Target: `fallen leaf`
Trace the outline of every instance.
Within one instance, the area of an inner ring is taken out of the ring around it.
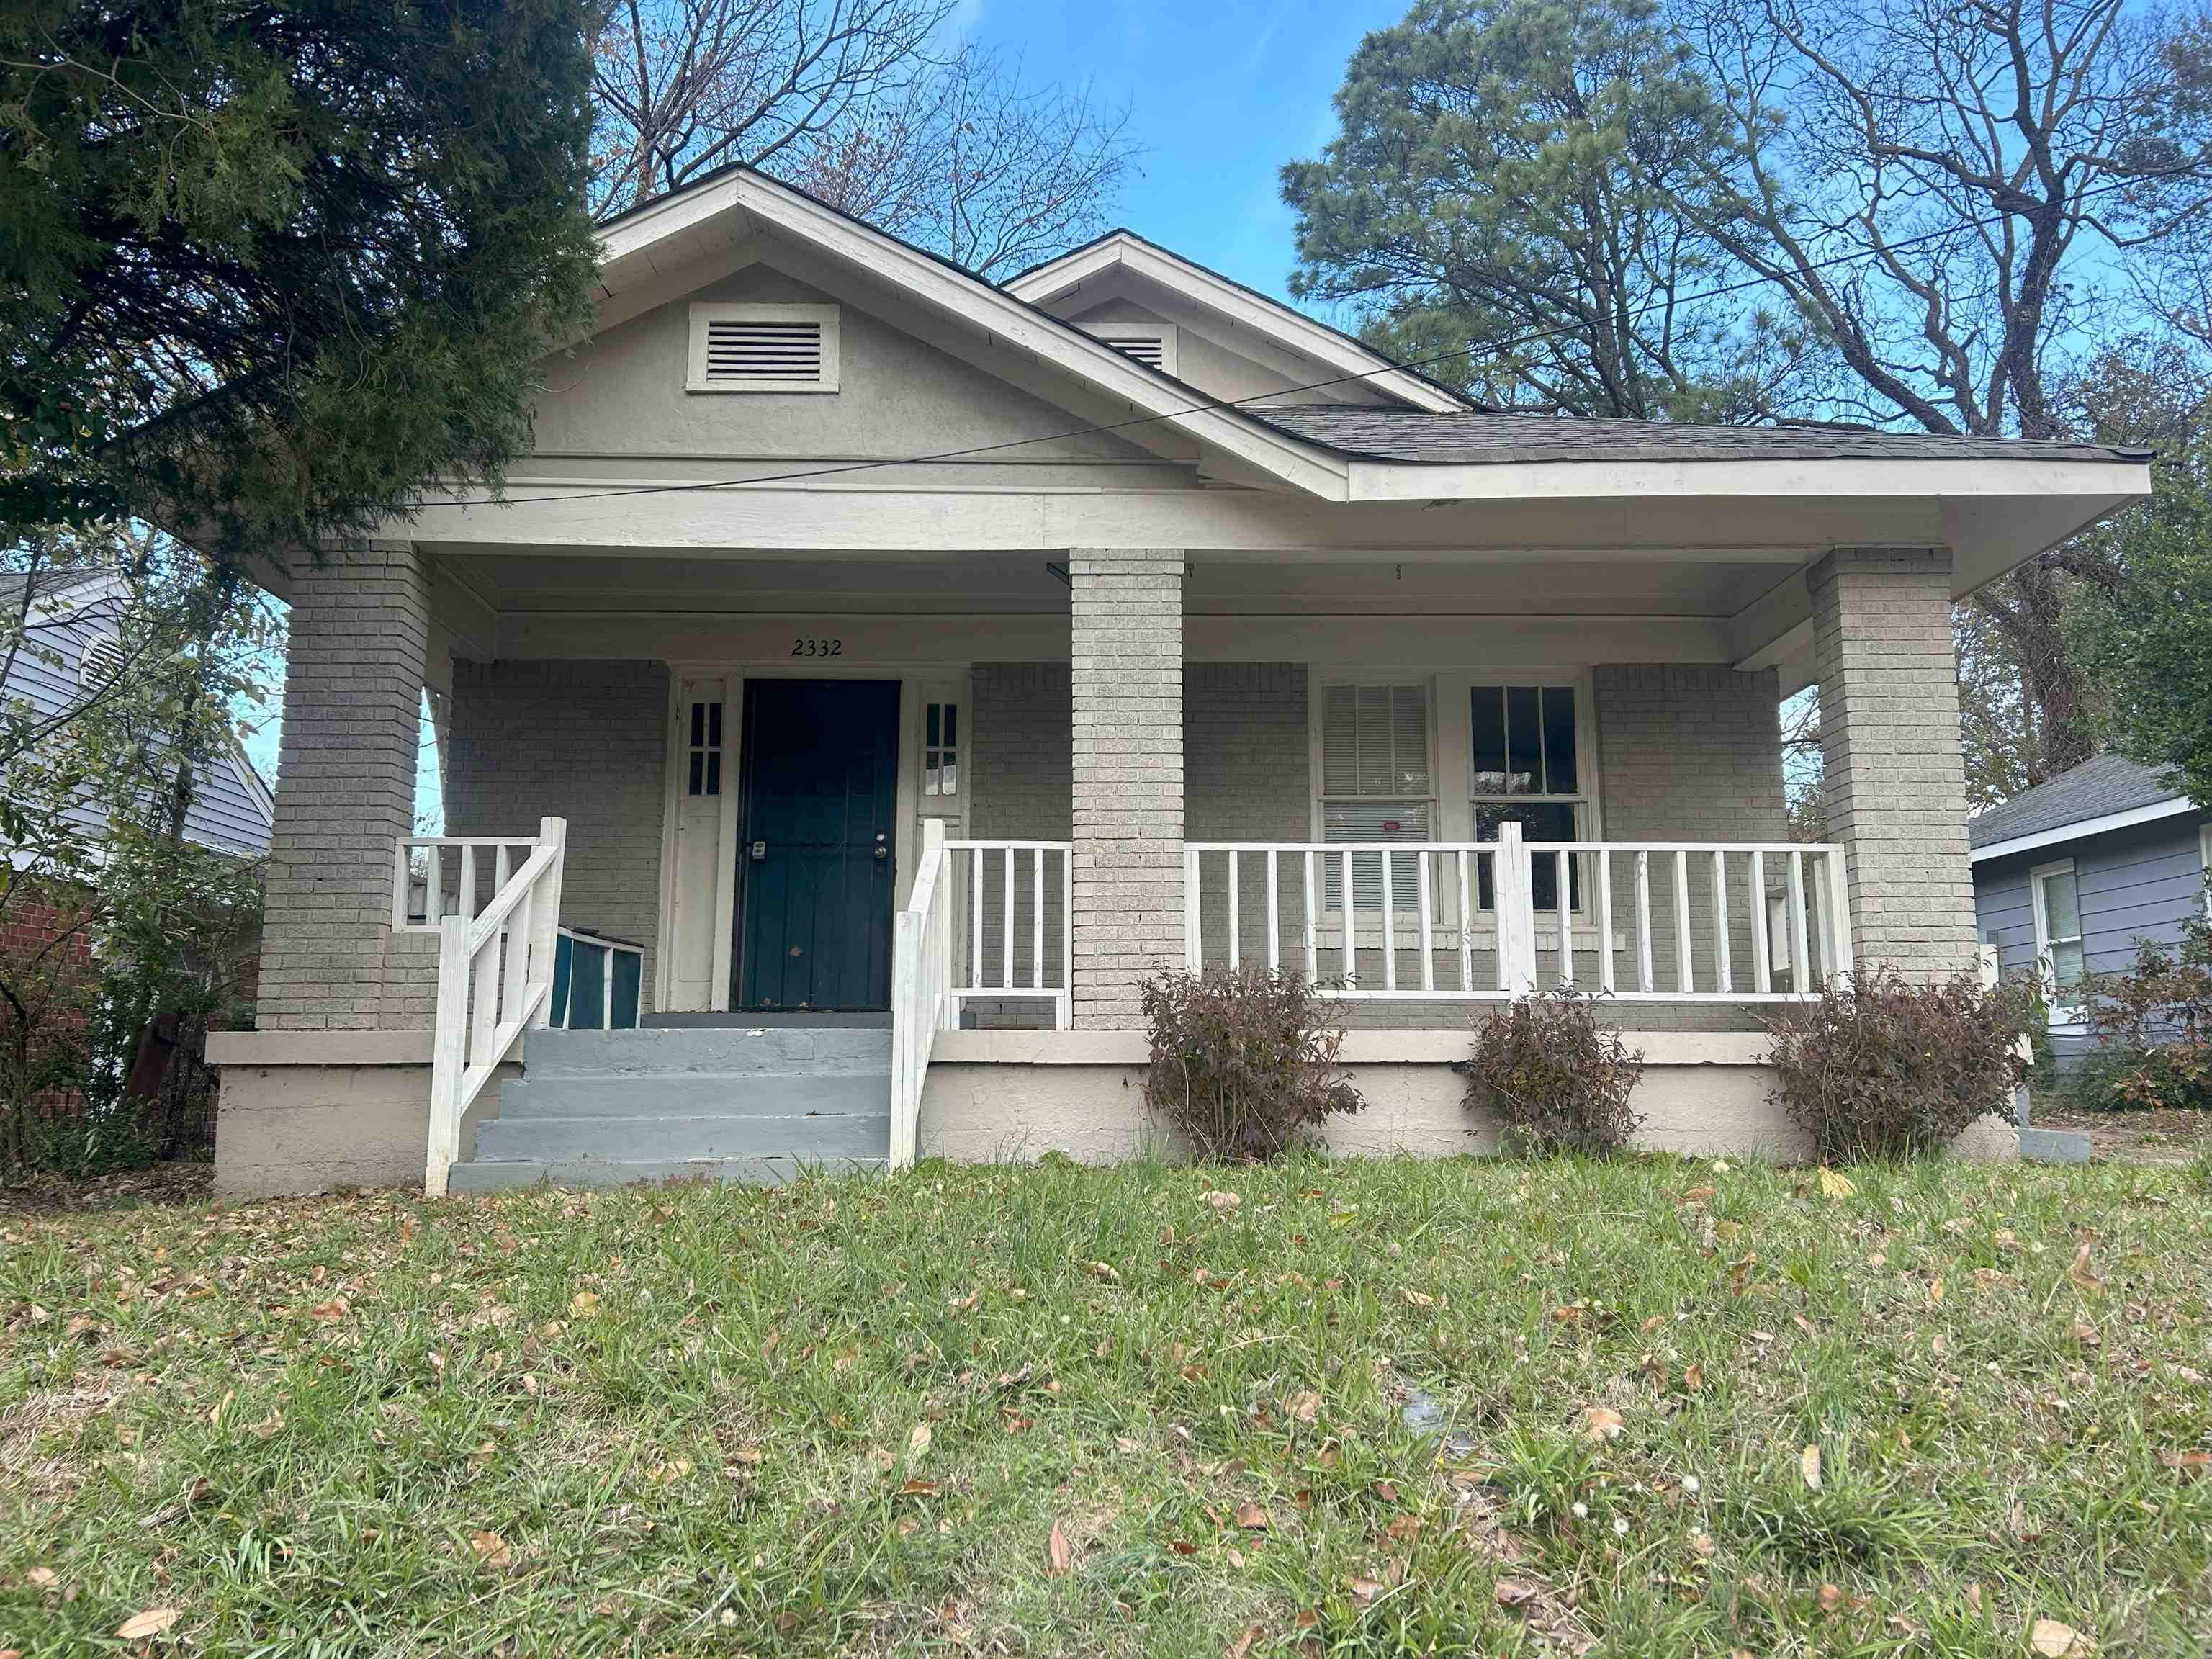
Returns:
[[[1800,1462],[1801,1473],[1807,1486],[1814,1491],[1820,1491],[1822,1485],[1822,1459],[1820,1447],[1817,1443],[1805,1446],[1801,1453]]]
[[[1705,1380],[1701,1364],[1693,1363],[1684,1370],[1683,1382],[1686,1390],[1693,1393],[1701,1392]]]
[[[41,1565],[29,1569],[26,1575],[27,1582],[36,1588],[49,1589],[58,1585],[59,1577],[52,1568]]]
[[[2083,1241],[2068,1270],[2068,1279],[2079,1288],[2092,1294],[2100,1293],[2105,1287],[2105,1281],[2096,1275],[2090,1265],[2091,1248],[2088,1243]]]
[[[1832,1613],[1843,1606],[1845,1597],[1840,1587],[1832,1583],[1822,1583],[1816,1592],[1818,1603],[1823,1612]]]
[[[479,1530],[471,1533],[470,1546],[482,1565],[495,1569],[504,1568],[509,1565],[511,1558],[507,1544],[501,1535],[494,1531]]]
[[[1840,1174],[1824,1166],[1820,1171],[1818,1178],[1820,1189],[1824,1196],[1832,1200],[1842,1200],[1854,1195],[1856,1190],[1854,1183]]]
[[[2212,1468],[2212,1453],[2202,1449],[2194,1448],[2185,1450],[2162,1450],[2159,1455],[2159,1461],[2163,1467],[2182,1474],[2200,1474]]]
[[[596,1292],[583,1291],[576,1293],[572,1298],[570,1308],[572,1315],[578,1317],[587,1317],[595,1313],[599,1306],[600,1297]]]
[[[1421,1523],[1418,1517],[1410,1514],[1401,1514],[1394,1518],[1385,1529],[1386,1536],[1394,1541],[1401,1542],[1410,1541],[1418,1536]]]
[[[1048,1577],[1066,1577],[1072,1571],[1072,1549],[1057,1519],[1051,1525],[1048,1536],[1046,1551],[1047,1558],[1046,1572]]]
[[[937,1495],[939,1489],[935,1484],[923,1480],[908,1478],[895,1494],[901,1497]]]
[[[917,1424],[910,1433],[908,1446],[908,1456],[918,1456],[927,1451],[932,1442],[932,1431],[928,1423],[925,1421]]]
[[[1609,1440],[1619,1437],[1625,1430],[1625,1421],[1618,1412],[1607,1407],[1595,1407],[1586,1409],[1586,1437],[1592,1439]]]
[[[1515,1580],[1501,1578],[1493,1584],[1493,1597],[1498,1606],[1504,1608],[1514,1608],[1534,1601],[1539,1594],[1533,1587]]]
[[[1433,1304],[1435,1298],[1430,1295],[1405,1287],[1401,1289],[1401,1298],[1407,1305],[1418,1308],[1425,1308]]]
[[[1231,1191],[1216,1190],[1205,1194],[1203,1201],[1218,1211],[1228,1212],[1237,1209],[1241,1204],[1241,1195]]]
[[[165,1633],[182,1616],[179,1608],[160,1607],[142,1611],[133,1615],[114,1632],[115,1637],[128,1641],[148,1639]]]
[[[1239,1506],[1234,1514],[1237,1525],[1247,1530],[1265,1532],[1269,1529],[1269,1517],[1266,1510],[1256,1503],[1248,1501]]]
[[[1372,1601],[1383,1588],[1381,1583],[1370,1577],[1362,1575],[1347,1580],[1347,1586],[1356,1601],[1363,1605]]]
[[[1117,1283],[1121,1276],[1116,1269],[1104,1261],[1095,1261],[1090,1264],[1090,1270],[1096,1276],[1103,1280]]]
[[[1941,1305],[1944,1298],[1944,1281],[1940,1276],[1930,1280],[1927,1287],[1926,1298],[1929,1305]]]
[[[2076,1340],[2081,1346],[2092,1348],[2100,1346],[2103,1340],[2100,1333],[2095,1326],[2084,1322],[2076,1322],[2074,1328]]]
[[[2068,1625],[2055,1620],[2039,1618],[2033,1621],[2030,1633],[2030,1644],[2034,1652],[2046,1659],[2070,1659],[2094,1650],[2094,1642]]]
[[[1318,1394],[1311,1390],[1304,1390],[1292,1396],[1285,1407],[1286,1413],[1299,1423],[1310,1424],[1316,1422],[1322,1401]]]

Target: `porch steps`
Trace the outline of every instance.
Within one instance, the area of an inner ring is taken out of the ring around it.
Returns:
[[[533,1032],[524,1041],[524,1077],[500,1085],[499,1115],[479,1122],[474,1156],[450,1171],[453,1191],[483,1191],[538,1184],[599,1186],[693,1179],[764,1185],[789,1180],[813,1168],[836,1172],[882,1168],[888,1151],[890,1037],[884,1028],[718,1027]]]

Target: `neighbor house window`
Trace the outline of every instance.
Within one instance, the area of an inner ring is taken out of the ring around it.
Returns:
[[[2077,878],[2072,860],[2038,866],[2030,875],[2038,955],[2047,988],[2055,995],[2079,988],[2087,975]]]
[[[1431,841],[1435,817],[1428,694],[1425,684],[1331,684],[1322,691],[1322,839],[1327,843],[1419,843]],[[1354,904],[1360,909],[1380,909],[1382,897],[1382,854],[1353,857]],[[1413,855],[1391,855],[1393,909],[1411,909],[1417,903],[1418,864]],[[1341,908],[1341,860],[1329,859],[1327,872],[1328,908]]]
[[[1518,823],[1525,841],[1547,843],[1583,839],[1589,794],[1580,757],[1577,698],[1572,686],[1524,684],[1474,685],[1470,693],[1470,804],[1474,840],[1495,842],[1502,823]],[[1559,908],[1557,859],[1540,856],[1531,869],[1534,905],[1540,913]],[[1479,902],[1486,910],[1494,906],[1491,871],[1486,860],[1479,880]],[[1570,863],[1570,909],[1583,908],[1579,860]]]
[[[687,794],[692,797],[714,797],[720,794],[723,742],[723,704],[720,702],[698,701],[690,704]]]
[[[960,735],[957,703],[932,702],[926,705],[924,741],[923,795],[933,798],[954,797],[958,794]]]

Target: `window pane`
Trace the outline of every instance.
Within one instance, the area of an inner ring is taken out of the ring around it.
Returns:
[[[690,755],[688,794],[696,797],[702,793],[703,769],[702,752],[695,749]]]
[[[1383,795],[1396,788],[1390,746],[1392,690],[1388,687],[1361,687],[1356,689],[1356,751],[1355,792],[1363,795]]]
[[[2078,939],[2069,942],[2054,943],[2051,952],[2054,980],[2058,989],[2070,988],[2080,985],[2085,977],[2084,950],[2081,942]]]
[[[1522,824],[1523,842],[1573,842],[1576,809],[1571,803],[1528,803],[1510,805],[1478,804],[1474,810],[1475,840],[1486,843],[1498,840],[1498,825],[1508,821]],[[1557,909],[1557,857],[1544,854],[1531,858],[1533,902],[1539,913]],[[1484,860],[1479,883],[1479,900],[1482,908],[1494,908],[1490,860]],[[1570,909],[1581,909],[1581,860],[1570,860]]]
[[[1542,721],[1546,781],[1545,792],[1553,794],[1573,794],[1578,793],[1576,752],[1574,694],[1571,687],[1547,687],[1542,690]]]
[[[705,739],[705,703],[694,702],[690,709],[690,744],[694,747],[701,746]]]
[[[1473,688],[1471,708],[1473,794],[1502,794],[1506,793],[1505,773],[1504,690],[1501,687],[1482,686]]]
[[[1324,696],[1322,773],[1324,794],[1343,795],[1356,793],[1356,759],[1358,726],[1353,687],[1340,685],[1328,687]]]
[[[958,769],[955,752],[948,750],[944,754],[942,766],[942,781],[943,793],[947,795],[957,794],[958,788]]]
[[[1395,781],[1389,787],[1394,793],[1420,795],[1430,790],[1427,720],[1427,693],[1425,686],[1404,685],[1390,688],[1391,708],[1390,737]]]
[[[720,796],[721,754],[719,749],[708,750],[706,760],[706,775],[705,794],[708,796]]]
[[[2081,933],[2078,905],[2078,889],[2075,875],[2070,870],[2051,873],[2044,878],[2045,903],[2050,938],[2054,940],[2079,938]]]
[[[720,748],[722,744],[723,706],[719,701],[708,705],[708,730],[707,741],[709,746]]]
[[[1325,693],[1323,707],[1322,793],[1332,796],[1400,797],[1425,793],[1430,787],[1426,688],[1416,685],[1332,686]]]
[[[943,706],[944,729],[943,742],[947,747],[956,747],[959,742],[957,723],[957,704],[947,703]]]
[[[933,702],[927,705],[926,713],[926,744],[932,749],[939,746],[941,741],[940,732],[940,713],[942,705]]]
[[[1541,750],[1537,688],[1516,686],[1506,688],[1507,762],[1508,769],[1507,789],[1508,793],[1541,793]]]
[[[1428,841],[1430,803],[1425,800],[1332,802],[1323,810],[1323,841],[1331,843],[1419,844]],[[1352,856],[1354,895],[1358,909],[1379,911],[1382,902],[1382,854]],[[1393,910],[1413,909],[1418,902],[1419,866],[1413,856],[1393,854],[1391,872]],[[1341,908],[1341,858],[1324,855],[1325,907],[1333,909]]]

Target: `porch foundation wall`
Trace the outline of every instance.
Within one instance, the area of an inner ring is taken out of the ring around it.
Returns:
[[[535,834],[541,816],[568,820],[562,901],[562,922],[611,934],[646,947],[643,984],[649,1002],[656,956],[670,673],[665,663],[642,660],[454,661],[446,811],[448,835]]]
[[[222,1067],[217,1125],[214,1194],[220,1199],[250,1199],[313,1194],[344,1187],[421,1188],[424,1176],[432,1067],[428,1064],[295,1065],[226,1065]],[[461,1157],[473,1154],[477,1123],[496,1116],[501,1083],[521,1075],[521,1067],[507,1064],[484,1089],[463,1119]]]

